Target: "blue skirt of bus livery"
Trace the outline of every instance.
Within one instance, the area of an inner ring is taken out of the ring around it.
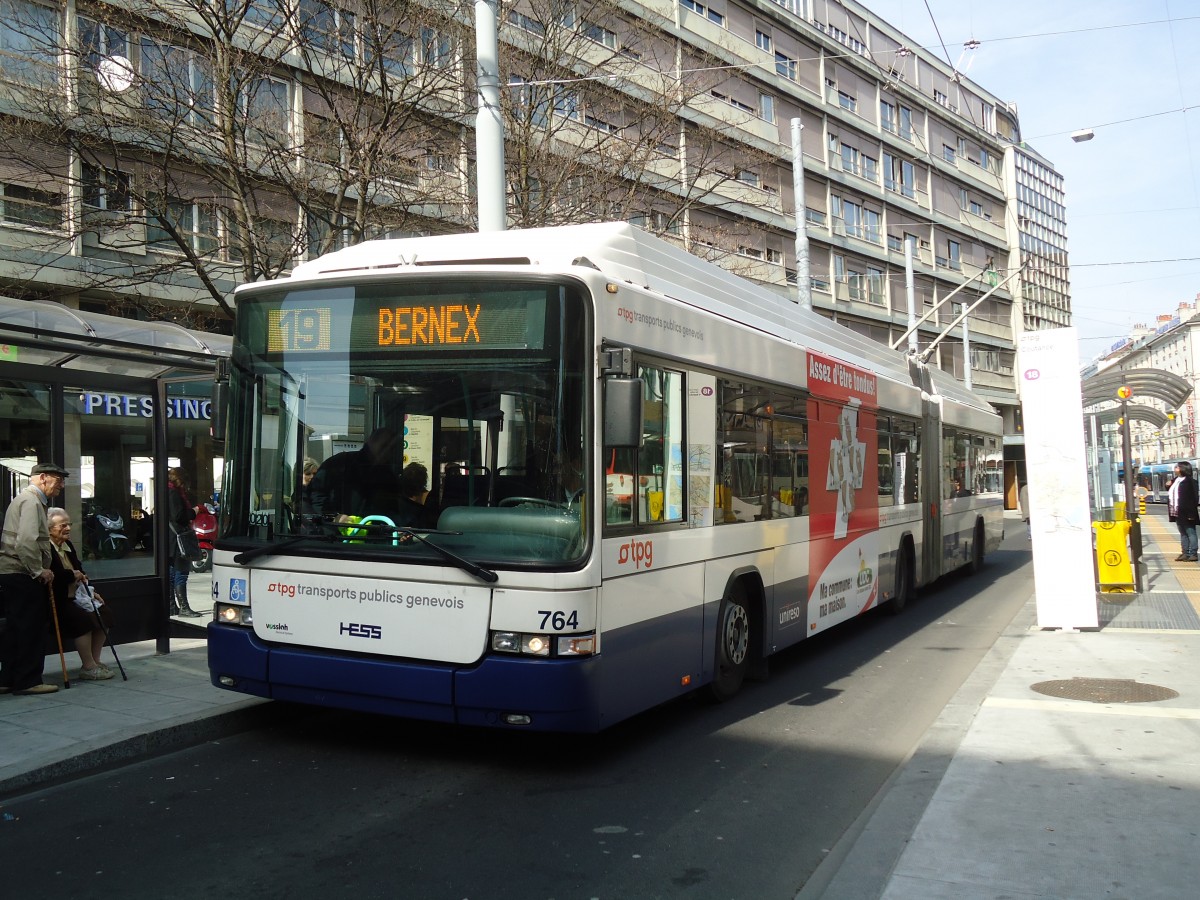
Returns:
[[[392,659],[356,657],[309,648],[294,649],[264,643],[251,630],[210,623],[209,664],[213,684],[222,688],[219,677],[234,677],[237,690],[260,697],[449,723],[488,726],[504,725],[499,716],[507,712],[529,714],[533,730],[593,732],[603,727],[598,703],[600,657],[535,660],[489,656],[473,667],[419,663],[408,664]]]

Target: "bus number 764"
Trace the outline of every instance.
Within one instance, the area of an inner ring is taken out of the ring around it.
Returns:
[[[577,611],[566,612],[557,610],[553,611],[539,610],[538,614],[542,616],[540,630],[546,630],[548,625],[554,631],[560,631],[578,628],[578,616]]]

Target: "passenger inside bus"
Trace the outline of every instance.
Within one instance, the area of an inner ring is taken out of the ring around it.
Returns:
[[[361,449],[334,454],[320,466],[310,485],[313,511],[328,516],[361,516],[394,512],[400,507],[401,485],[391,466],[392,456],[398,444],[398,435],[394,429],[382,426],[372,432]]]
[[[420,462],[411,462],[401,471],[399,509],[395,521],[395,525],[436,529],[440,508],[431,497],[428,486],[428,469]]]

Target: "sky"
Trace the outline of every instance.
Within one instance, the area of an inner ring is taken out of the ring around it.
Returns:
[[[1159,314],[1174,314],[1181,302],[1193,302],[1200,293],[1200,47],[1200,0],[860,0],[865,6],[912,39],[994,95],[1017,106],[1023,140],[1050,162],[1064,178],[1073,324],[1079,331],[1081,364],[1094,359],[1141,323],[1152,325]],[[1070,133],[1088,128],[1096,134],[1091,142],[1073,143]],[[981,42],[976,50],[963,49],[971,38]]]

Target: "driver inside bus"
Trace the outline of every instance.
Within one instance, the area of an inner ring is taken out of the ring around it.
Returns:
[[[401,495],[400,481],[391,465],[393,454],[398,444],[398,435],[394,429],[381,427],[372,432],[361,449],[335,454],[323,462],[308,486],[313,512],[341,520],[348,516],[363,517],[370,515],[394,516],[399,507]]]

